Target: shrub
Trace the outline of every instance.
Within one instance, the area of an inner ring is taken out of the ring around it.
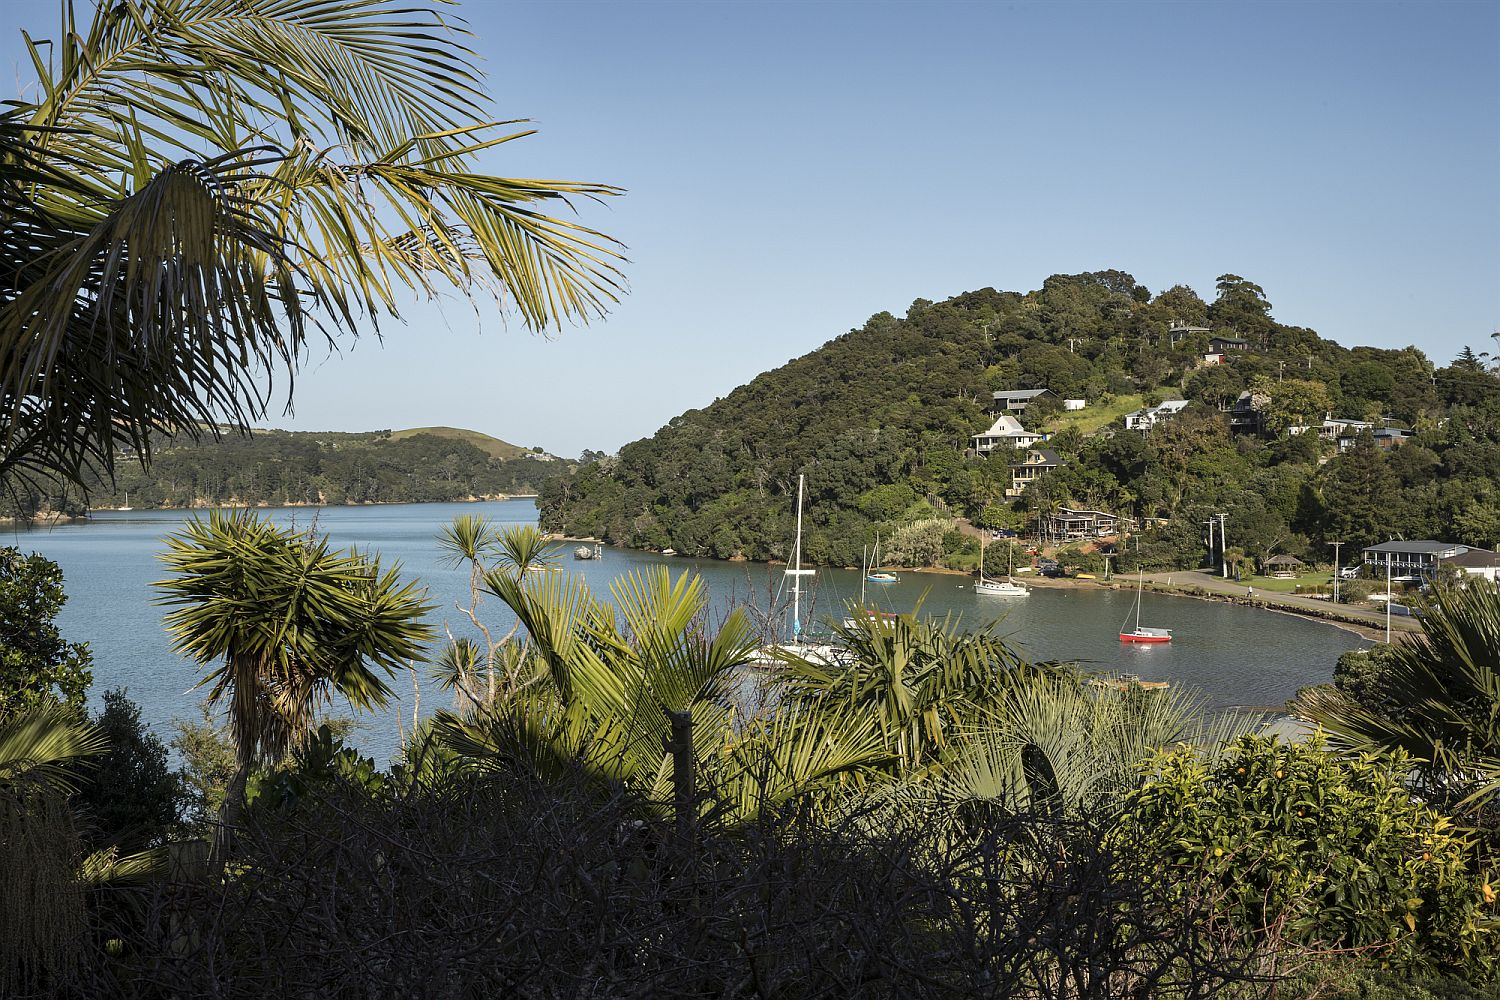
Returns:
[[[1162,752],[1152,764],[1150,779],[1127,800],[1122,828],[1139,836],[1154,836],[1178,868],[1207,872],[1222,884],[1230,917],[1245,931],[1278,927],[1293,941],[1375,950],[1384,960],[1405,967],[1448,962],[1476,975],[1488,976],[1493,970],[1495,944],[1485,920],[1494,911],[1495,890],[1465,866],[1469,843],[1444,814],[1413,800],[1404,782],[1411,769],[1405,756],[1341,758],[1325,752],[1321,736],[1305,743],[1284,744],[1273,738],[1246,736],[1213,759],[1186,745]]]

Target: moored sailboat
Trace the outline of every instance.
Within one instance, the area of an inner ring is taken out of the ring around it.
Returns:
[[[1023,597],[1029,595],[1029,589],[1015,582],[1012,575],[1011,562],[1013,555],[1013,540],[1008,556],[1007,577],[1005,581],[987,580],[984,575],[985,536],[981,535],[981,555],[979,571],[979,579],[974,585],[974,591],[978,594],[994,596],[1006,596]]]
[[[1120,641],[1132,643],[1163,643],[1170,642],[1172,638],[1171,630],[1165,628],[1143,627],[1140,623],[1140,616],[1143,593],[1143,572],[1140,572],[1138,580],[1138,591],[1135,606],[1135,625],[1133,629],[1127,631],[1122,624],[1119,636]]]

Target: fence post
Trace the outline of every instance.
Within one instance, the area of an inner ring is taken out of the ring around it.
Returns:
[[[671,727],[670,736],[664,739],[664,746],[673,759],[672,771],[674,816],[677,835],[685,843],[691,840],[696,810],[695,768],[692,732],[694,726],[691,709],[679,712],[667,709],[666,713]]]

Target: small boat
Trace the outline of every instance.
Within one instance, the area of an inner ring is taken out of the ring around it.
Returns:
[[[586,545],[575,548],[574,553],[574,558],[578,560],[596,560],[602,558],[602,547],[597,543],[591,547]]]
[[[985,538],[981,535],[981,558],[979,572],[979,579],[974,585],[974,591],[978,594],[992,596],[1000,596],[1021,597],[1028,596],[1030,592],[1028,588],[1015,582],[1010,572],[1010,559],[1008,555],[1008,573],[1006,581],[992,580],[986,580],[983,569],[985,546]],[[1013,555],[1013,543],[1010,554]]]
[[[878,550],[879,538],[877,534],[874,546],[870,554],[869,566],[866,571],[865,579],[867,582],[884,584],[898,582],[899,578],[896,574],[884,571],[877,571],[873,568],[878,562]]]
[[[678,554],[675,549],[669,547],[661,550],[660,554],[664,556],[674,556]]]
[[[1165,690],[1171,687],[1169,681],[1151,681],[1143,680],[1138,674],[1130,673],[1121,673],[1110,677],[1096,677],[1089,680],[1090,685],[1097,688],[1126,692],[1134,688],[1139,688],[1145,690]]]
[[[1140,625],[1140,613],[1143,594],[1143,571],[1138,578],[1138,592],[1135,607],[1135,625],[1133,629],[1127,631],[1123,625],[1119,634],[1120,641],[1130,643],[1163,643],[1170,642],[1172,638],[1170,629],[1145,627]]]

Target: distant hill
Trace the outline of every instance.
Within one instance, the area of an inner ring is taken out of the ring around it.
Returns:
[[[90,506],[151,508],[238,504],[256,505],[445,502],[537,493],[545,477],[569,469],[572,464],[554,456],[533,452],[472,430],[430,426],[396,431],[338,432],[259,430],[249,436],[229,435],[195,444],[167,438],[154,442],[151,468],[121,462],[114,483],[96,483],[90,494]]]
[[[1151,526],[1131,556],[1149,567],[1205,564],[1204,524],[1211,515],[1228,514],[1230,558],[1288,553],[1312,560],[1331,559],[1330,542],[1343,541],[1345,553],[1386,537],[1442,538],[1490,548],[1500,537],[1500,373],[1469,349],[1445,367],[1416,348],[1346,347],[1274,318],[1263,289],[1240,276],[1222,275],[1209,302],[1182,285],[1153,294],[1123,271],[1051,276],[1034,292],[974,291],[938,303],[918,299],[901,319],[885,312],[726,395],[675,417],[654,435],[546,483],[539,504],[543,526],[632,546],[720,558],[787,558],[798,474],[808,477],[803,560],[853,566],[879,533],[882,562],[973,568],[978,544],[955,528],[955,516],[992,528],[1036,531],[1061,506],[1120,512]],[[1061,467],[1033,478],[1011,473],[1014,448],[975,455],[971,440],[993,422],[996,390],[1048,389],[1053,395],[1016,414],[1026,430],[1044,433]],[[1123,413],[1170,398],[1188,398],[1190,406],[1144,433],[1124,428]],[[1063,411],[1063,399],[1086,401],[1083,410]]]
[[[545,454],[536,452],[477,431],[443,426],[432,426],[391,431],[391,440],[400,440],[423,434],[464,441],[474,445],[484,451],[492,457],[503,460],[507,460],[530,456],[539,456]]]

